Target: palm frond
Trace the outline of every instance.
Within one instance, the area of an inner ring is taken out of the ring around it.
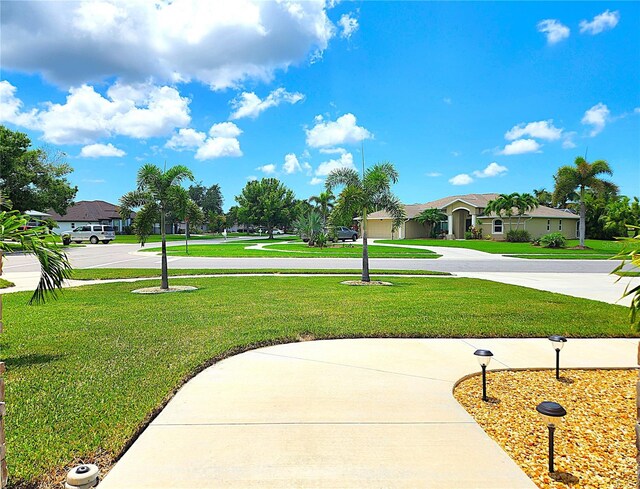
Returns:
[[[360,176],[356,170],[352,168],[339,168],[330,172],[325,182],[325,186],[327,190],[331,190],[339,186],[343,186],[347,187],[351,186],[356,187],[361,186]]]

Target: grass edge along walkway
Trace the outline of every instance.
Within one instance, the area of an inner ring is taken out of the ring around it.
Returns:
[[[266,275],[360,275],[362,270],[356,269],[169,269],[169,276],[177,277],[182,276],[240,275]],[[160,271],[156,269],[112,268],[94,268],[90,269],[73,269],[71,280],[101,280],[143,278],[159,278]],[[423,270],[370,270],[371,276],[382,275],[419,276],[452,276],[449,272]]]
[[[553,333],[574,337],[607,337],[634,336],[627,324],[627,308],[532,289],[467,278],[456,279],[405,277],[393,279],[394,287],[346,287],[338,277],[253,277],[238,277],[174,279],[174,283],[198,286],[199,290],[187,293],[140,296],[130,293],[138,284],[114,283],[65,290],[60,300],[27,308],[28,292],[10,294],[4,297],[5,332],[0,340],[7,367],[7,396],[12,408],[7,424],[10,470],[14,484],[32,488],[36,482],[57,483],[68,469],[79,461],[96,461],[107,468],[153,418],[186,380],[222,358],[261,346],[312,339],[396,337],[543,337]]]

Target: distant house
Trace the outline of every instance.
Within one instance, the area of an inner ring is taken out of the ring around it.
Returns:
[[[118,212],[118,207],[110,203],[98,199],[93,201],[80,201],[70,206],[67,210],[66,214],[60,215],[51,209],[47,211],[51,218],[58,223],[58,233],[70,231],[79,226],[91,224],[95,224],[112,225],[117,232],[122,232],[124,226],[130,226],[134,213],[127,219],[123,221]]]
[[[493,240],[504,240],[510,227],[515,229],[517,220],[515,208],[511,221],[507,218],[485,213],[485,209],[489,201],[499,198],[499,194],[471,194],[451,196],[422,204],[405,205],[406,221],[397,229],[392,231],[392,219],[386,212],[380,211],[369,214],[367,221],[367,235],[372,238],[400,239],[423,238],[431,237],[434,233],[448,239],[464,239],[466,231],[473,227],[481,227],[484,236],[490,235]],[[567,239],[575,239],[578,235],[579,216],[568,210],[540,206],[521,217],[519,229],[526,229],[533,239],[552,232],[561,232]],[[436,225],[433,231],[429,225],[420,224],[415,218],[423,211],[432,208],[439,209],[447,218]]]

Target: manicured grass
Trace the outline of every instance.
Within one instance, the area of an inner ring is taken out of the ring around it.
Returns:
[[[133,235],[117,235],[113,243],[130,244],[135,244],[139,243],[137,236]],[[201,240],[223,238],[222,234],[218,233],[216,234],[191,235],[188,241],[194,241]],[[166,241],[170,242],[177,241],[185,241],[185,237],[184,234],[174,234],[170,235],[166,235]],[[147,243],[161,243],[161,235],[152,235],[147,238]],[[228,233],[228,237],[243,236],[247,236],[247,233]]]
[[[204,275],[212,275],[267,274],[280,275],[303,274],[307,275],[324,274],[347,274],[360,275],[362,270],[354,269],[168,269],[169,276]],[[72,279],[81,280],[95,280],[140,278],[159,277],[160,273],[159,269],[98,269],[73,269]],[[452,275],[448,272],[421,270],[373,270],[369,270],[372,276],[385,275],[447,276]]]
[[[14,283],[4,279],[0,278],[0,289],[1,289],[12,287],[16,285]]]
[[[562,249],[534,246],[530,243],[514,243],[498,241],[480,240],[445,240],[423,239],[409,239],[405,240],[376,240],[377,242],[384,243],[461,248],[466,248],[496,254],[504,254],[513,255],[520,258],[568,259],[576,257],[583,259],[608,259],[625,249],[625,244],[619,241],[585,240],[585,245],[591,249],[581,250],[571,249],[579,244],[579,240],[567,240],[567,247]]]
[[[201,245],[195,244],[189,244],[187,255],[184,246],[172,246],[167,249],[167,254],[173,256],[227,257],[268,257],[291,258],[341,258],[362,257],[362,245],[340,244],[323,248],[310,247],[303,243],[295,243],[289,244],[277,243],[278,240],[268,242],[262,239],[256,242],[268,244],[266,249],[246,249],[256,243],[252,240],[248,241]],[[427,250],[369,245],[369,258],[437,258],[441,256]],[[161,248],[150,248],[143,251],[160,252]]]
[[[624,307],[475,279],[439,278],[393,278],[394,287],[351,287],[340,285],[341,277],[228,277],[176,279],[172,283],[198,286],[195,292],[141,296],[129,293],[140,284],[124,283],[95,285],[65,290],[60,299],[41,306],[26,306],[30,293],[6,294],[4,300],[5,333],[0,336],[0,346],[7,365],[6,379],[8,412],[6,419],[8,455],[12,484],[29,483],[48,478],[52,472],[64,473],[74,462],[99,460],[105,468],[184,380],[212,361],[258,345],[295,341],[303,337],[328,338],[355,337],[544,337],[554,333],[571,337],[632,336]]]

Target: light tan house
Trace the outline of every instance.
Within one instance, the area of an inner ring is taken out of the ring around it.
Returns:
[[[436,235],[450,239],[464,239],[465,233],[473,227],[482,228],[483,236],[490,236],[495,240],[504,240],[509,229],[516,229],[518,211],[514,209],[514,216],[510,219],[493,214],[485,215],[485,209],[489,201],[496,199],[500,194],[491,194],[471,194],[451,196],[422,204],[405,205],[406,221],[397,229],[392,231],[392,219],[386,212],[380,211],[369,214],[367,221],[367,233],[369,238],[396,239],[429,238],[434,234],[428,225],[419,224],[415,219],[423,210],[434,208],[439,209],[447,218],[436,225],[434,231]],[[568,210],[541,206],[520,217],[519,229],[527,230],[533,239],[552,232],[560,232],[568,239],[575,239],[578,235],[579,216]]]

